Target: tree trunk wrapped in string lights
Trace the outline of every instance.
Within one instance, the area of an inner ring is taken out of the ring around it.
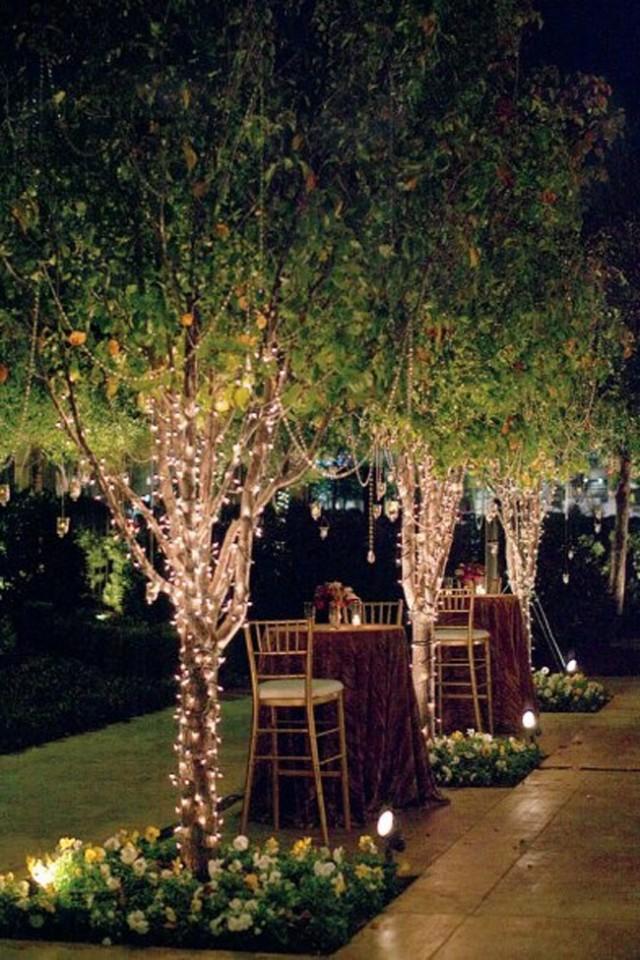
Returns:
[[[531,604],[535,589],[538,553],[543,527],[545,512],[541,484],[525,489],[508,480],[494,480],[491,485],[496,497],[496,507],[505,535],[507,572],[510,588],[519,599],[525,626],[529,657],[531,661],[532,647],[532,635]]]
[[[234,412],[223,414],[214,409],[202,410],[197,401],[198,376],[196,355],[197,333],[194,324],[185,335],[185,360],[182,380],[176,372],[171,385],[154,393],[147,403],[152,435],[153,491],[156,510],[133,489],[124,473],[110,471],[104,459],[97,456],[85,429],[73,380],[69,379],[66,394],[60,395],[52,381],[52,395],[65,429],[92,466],[96,480],[110,510],[117,533],[127,541],[134,561],[148,579],[147,596],[150,601],[161,591],[172,601],[180,644],[177,756],[180,797],[177,809],[181,850],[185,861],[200,871],[221,835],[218,746],[220,713],[218,675],[224,649],[240,627],[247,613],[252,543],[261,513],[277,491],[300,477],[309,465],[296,453],[280,455],[284,425],[281,392],[286,379],[285,367],[274,361],[272,376],[264,383],[264,392],[239,419]],[[164,573],[150,560],[131,519],[132,510],[141,515],[162,557]],[[261,362],[277,353],[272,339],[264,344]],[[229,520],[221,524],[225,511]]]
[[[435,718],[434,671],[432,644],[432,636],[437,614],[437,595],[441,586],[452,542],[462,491],[463,467],[450,468],[441,477],[436,473],[434,461],[426,448],[419,447],[407,449],[398,455],[396,461],[397,480],[402,509],[401,581],[412,624],[412,662],[413,682],[422,724],[433,730]]]

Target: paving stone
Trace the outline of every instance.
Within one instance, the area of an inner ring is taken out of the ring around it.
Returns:
[[[544,919],[526,916],[500,918],[471,917],[458,927],[444,946],[431,955],[436,960],[477,960],[486,956],[494,960],[604,960],[639,960],[640,921],[599,923],[601,922]]]

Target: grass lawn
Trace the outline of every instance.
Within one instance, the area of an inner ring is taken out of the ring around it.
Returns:
[[[176,793],[168,778],[175,768],[173,747],[175,723],[172,708],[105,728],[0,757],[0,872],[23,870],[27,854],[40,855],[51,850],[62,835],[100,842],[121,827],[141,829],[150,823],[162,827],[175,822]],[[244,766],[250,718],[251,697],[224,701],[222,739],[223,793],[242,792],[245,772]],[[231,832],[237,822],[240,803],[224,815]]]

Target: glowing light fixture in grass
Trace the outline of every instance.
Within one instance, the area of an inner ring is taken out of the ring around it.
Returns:
[[[378,835],[384,842],[384,847],[385,859],[390,863],[393,859],[394,853],[404,851],[406,846],[404,838],[401,834],[399,820],[391,808],[383,808],[378,818],[376,829]]]

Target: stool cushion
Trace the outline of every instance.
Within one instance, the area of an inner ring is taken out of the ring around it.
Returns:
[[[468,631],[465,627],[457,626],[444,626],[435,628],[435,642],[444,644],[449,643],[455,644],[466,643],[468,639]],[[486,630],[482,628],[473,628],[471,632],[472,639],[474,643],[484,642],[490,640],[490,633]]]
[[[305,681],[301,679],[282,679],[261,682],[258,687],[258,693],[260,701],[267,701],[271,699],[281,699],[304,700],[305,696]],[[337,694],[343,689],[343,685],[340,681],[329,679],[312,679],[312,698],[329,696]]]

